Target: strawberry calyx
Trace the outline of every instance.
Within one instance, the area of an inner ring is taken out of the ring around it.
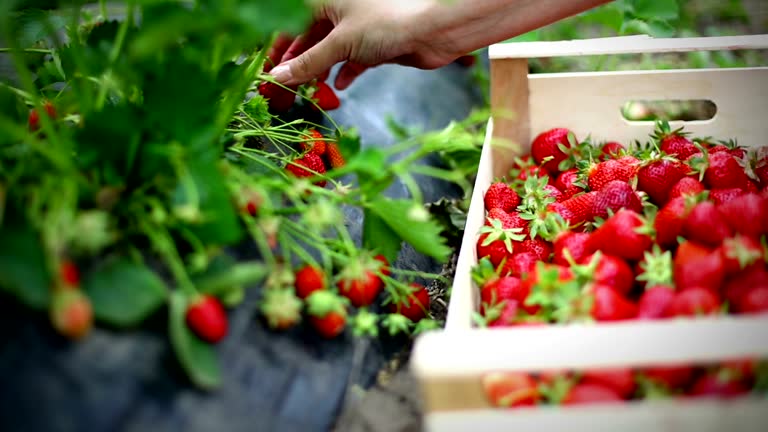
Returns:
[[[499,275],[488,257],[483,257],[478,262],[478,264],[471,269],[471,275],[472,279],[478,286],[482,286],[492,280],[498,279]],[[504,262],[500,265],[503,266]]]
[[[360,308],[352,321],[352,330],[354,335],[360,337],[366,336],[377,337],[379,332],[378,326],[379,316],[376,314],[371,312],[366,308]]]
[[[646,289],[658,286],[673,286],[673,264],[672,253],[668,250],[663,252],[658,245],[654,245],[652,251],[648,251],[644,252],[644,258],[640,263],[640,268],[644,271],[636,277],[636,280],[646,283]]]
[[[310,315],[321,318],[326,316],[331,313],[337,313],[343,316],[346,316],[346,306],[349,301],[345,298],[327,290],[314,291],[306,300],[307,306],[307,310]]]
[[[390,336],[394,336],[400,334],[408,334],[411,330],[412,325],[413,327],[413,322],[409,319],[403,315],[398,313],[390,313],[385,316],[382,320],[382,324],[385,329]]]
[[[557,374],[551,379],[539,382],[538,388],[539,392],[548,403],[559,405],[564,401],[571,389],[576,383],[576,377],[563,374]]]
[[[303,305],[302,301],[296,296],[292,289],[270,289],[265,292],[263,300],[259,307],[270,328],[275,329],[284,329],[289,328],[301,321],[301,312]]]
[[[635,378],[637,385],[637,392],[641,399],[650,400],[662,400],[670,398],[673,394],[673,393],[665,384],[650,378],[640,372]]]
[[[760,248],[763,250],[757,250],[747,246],[737,237],[733,237],[727,238],[723,241],[723,248],[725,257],[737,261],[741,270],[743,270],[749,266],[764,258],[765,252],[764,253],[765,248]]]
[[[440,323],[434,319],[426,318],[416,323],[413,333],[414,336],[427,332],[440,329],[441,327]]]
[[[658,120],[656,122],[654,131],[651,135],[651,137],[660,142],[666,138],[675,136],[684,137],[690,136],[690,132],[683,132],[684,127],[682,127],[672,130],[668,120]]]
[[[526,236],[522,234],[523,228],[513,228],[503,229],[502,222],[498,219],[488,219],[491,225],[484,225],[479,231],[480,234],[488,234],[483,241],[482,246],[487,246],[496,241],[502,241],[506,249],[510,253],[514,252],[513,251],[512,241],[519,242],[524,240]]]

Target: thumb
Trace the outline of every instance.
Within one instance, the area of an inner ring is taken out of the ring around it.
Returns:
[[[321,75],[337,63],[346,59],[348,50],[345,43],[341,40],[336,31],[333,31],[327,36],[315,45],[300,55],[274,68],[270,72],[277,82],[287,86],[292,86],[306,83]]]

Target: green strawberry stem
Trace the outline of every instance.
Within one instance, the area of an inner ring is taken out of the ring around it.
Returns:
[[[154,248],[160,255],[170,270],[178,286],[186,296],[191,297],[197,296],[197,291],[187,272],[182,260],[178,253],[170,234],[165,227],[157,226],[145,219],[141,224],[142,231],[150,240]]]

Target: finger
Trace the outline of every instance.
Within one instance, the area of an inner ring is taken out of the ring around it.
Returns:
[[[327,37],[299,56],[281,64],[276,67],[270,72],[277,81],[287,86],[303,84],[321,75],[327,70],[337,63],[348,58],[349,49],[346,43],[340,38],[336,32],[331,32]]]
[[[326,20],[317,21],[311,25],[309,30],[295,39],[288,49],[287,49],[282,57],[280,62],[286,62],[300,55],[315,45],[329,34],[333,29],[332,21]]]
[[[367,66],[351,62],[346,62],[340,69],[335,80],[335,87],[340,90],[343,90],[350,86],[354,80],[366,70],[369,68]]]
[[[270,48],[267,55],[267,60],[264,66],[264,71],[269,72],[275,65],[279,64],[285,53],[292,44],[295,38],[287,34],[280,34]]]

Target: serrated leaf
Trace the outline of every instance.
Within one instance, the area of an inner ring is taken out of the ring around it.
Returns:
[[[637,17],[649,20],[674,20],[678,18],[680,13],[679,5],[677,0],[633,0],[633,12]]]
[[[169,332],[171,344],[181,365],[193,383],[198,386],[205,389],[212,389],[218,387],[221,382],[221,372],[216,353],[212,345],[206,343],[197,337],[186,325],[185,316],[188,304],[188,299],[183,293],[176,291],[170,296]]]
[[[415,202],[408,200],[397,200],[386,198],[380,198],[371,202],[367,208],[379,217],[401,238],[412,246],[418,252],[432,257],[441,262],[445,262],[453,250],[445,245],[445,240],[440,234],[441,230],[439,225],[430,217],[423,219],[413,218],[411,212]]]
[[[0,227],[0,281],[0,290],[6,290],[16,297],[23,303],[32,308],[41,309],[47,308],[50,301],[50,293],[49,284],[50,278],[46,264],[43,248],[38,235],[29,229],[9,226]]]
[[[362,240],[364,249],[375,251],[385,256],[390,263],[395,262],[402,246],[402,240],[398,234],[380,217],[370,209],[364,209],[364,218]]]
[[[91,300],[95,317],[103,322],[120,327],[128,327],[138,325],[159,308],[166,300],[168,293],[168,289],[163,281],[153,272],[144,266],[124,259],[119,259],[110,262],[94,271],[89,273],[83,281],[83,288]]]

